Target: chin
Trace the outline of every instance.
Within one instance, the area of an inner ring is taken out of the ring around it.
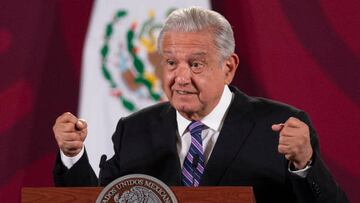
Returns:
[[[187,104],[183,104],[181,105],[176,105],[174,106],[176,110],[182,113],[189,115],[191,115],[197,112],[197,108],[196,108],[193,106],[191,106]]]

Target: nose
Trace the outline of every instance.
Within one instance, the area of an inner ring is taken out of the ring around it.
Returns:
[[[182,63],[180,65],[179,63],[177,70],[176,68],[175,78],[175,82],[179,84],[180,85],[185,85],[190,83],[191,79],[191,71],[189,66],[187,65],[189,64]]]

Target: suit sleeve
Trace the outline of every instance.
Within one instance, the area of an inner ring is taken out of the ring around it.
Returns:
[[[316,132],[312,126],[310,121],[307,115],[303,112],[299,112],[297,117],[308,125],[310,130],[311,144],[313,149],[312,166],[307,175],[306,178],[300,178],[293,175],[289,173],[289,176],[296,195],[299,202],[303,202],[330,203],[344,203],[349,202],[345,194],[341,189],[332,176],[329,170],[322,159],[320,152],[319,143],[318,138]]]
[[[120,142],[122,133],[123,125],[122,119],[121,118],[117,125],[116,130],[112,137],[114,148],[115,154],[112,158],[101,164],[100,169],[99,179],[98,179],[91,166],[88,159],[86,151],[79,161],[74,164],[69,170],[63,164],[60,157],[60,152],[58,154],[53,172],[53,175],[55,186],[67,187],[68,186],[72,187],[77,186],[105,186],[120,176],[119,171],[119,164]]]
[[[89,162],[86,151],[86,149],[82,157],[69,169],[66,168],[63,164],[60,157],[60,151],[58,154],[56,160],[55,166],[53,171],[53,175],[55,186],[64,187],[90,186],[97,186],[98,184],[98,180]]]

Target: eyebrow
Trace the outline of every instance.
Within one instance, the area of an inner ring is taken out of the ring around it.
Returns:
[[[194,52],[196,53],[191,53],[190,56],[203,56],[207,55],[207,52]],[[163,51],[163,54],[170,54],[170,55],[174,53],[171,51]]]

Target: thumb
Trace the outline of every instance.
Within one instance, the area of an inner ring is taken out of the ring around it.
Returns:
[[[273,124],[271,127],[273,131],[277,132],[281,131],[284,126],[284,124],[280,123],[282,124]]]
[[[75,125],[76,130],[79,130],[80,131],[86,128],[87,128],[87,124],[85,120],[83,119],[78,119],[78,120]]]

